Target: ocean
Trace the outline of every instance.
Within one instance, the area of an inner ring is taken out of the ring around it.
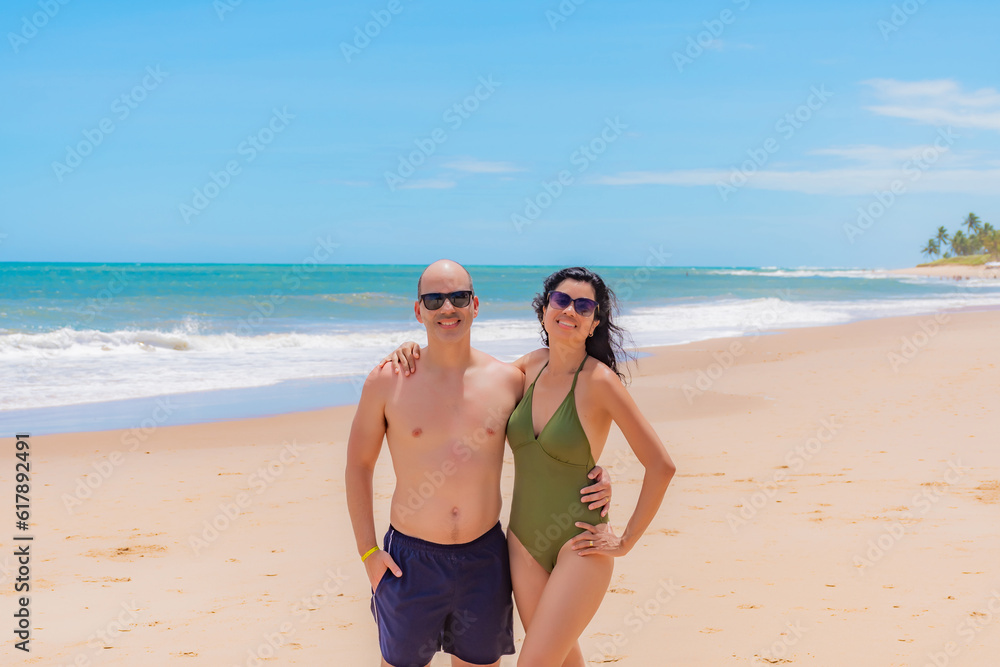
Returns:
[[[412,317],[419,266],[298,264],[292,265],[0,263],[0,430],[33,429],[35,433],[129,427],[165,401],[174,408],[165,423],[193,422],[308,409],[356,402],[362,377],[388,352],[404,340],[426,341],[422,326]],[[747,267],[593,267],[621,297],[621,320],[637,346],[671,345],[710,338],[765,332],[783,328],[837,324],[862,319],[936,312],[951,308],[1000,306],[998,281],[958,281],[898,276],[879,269]],[[545,276],[559,267],[517,266],[470,266],[481,309],[473,328],[473,345],[506,361],[540,346],[539,325],[529,304]]]

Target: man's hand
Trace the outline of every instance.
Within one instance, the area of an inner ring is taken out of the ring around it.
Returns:
[[[608,515],[611,496],[612,495],[610,474],[605,469],[600,466],[595,466],[588,474],[589,479],[597,479],[596,483],[581,489],[582,496],[581,501],[585,503],[590,503],[587,509],[592,509],[603,508],[600,516],[604,517]]]
[[[416,372],[416,368],[415,359],[418,359],[420,355],[420,345],[412,341],[407,341],[402,344],[395,350],[385,357],[377,366],[379,368],[383,367],[386,363],[391,363],[394,373],[398,374],[401,366],[403,369],[404,377]]]
[[[375,591],[386,570],[390,570],[398,578],[402,576],[401,570],[388,553],[380,549],[364,560],[364,564],[373,592]]]

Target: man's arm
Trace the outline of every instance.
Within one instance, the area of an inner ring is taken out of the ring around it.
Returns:
[[[373,514],[373,474],[386,432],[385,404],[392,373],[377,369],[371,372],[364,384],[348,441],[345,483],[348,509],[356,541],[359,557],[378,545]],[[365,560],[365,567],[374,590],[387,566],[397,577],[402,574],[391,558],[379,551]]]
[[[602,509],[601,516],[605,518],[608,514],[612,492],[611,478],[609,472],[601,466],[596,466],[588,472],[588,478],[596,480],[595,484],[586,487],[581,490],[581,502],[588,504],[588,509]]]

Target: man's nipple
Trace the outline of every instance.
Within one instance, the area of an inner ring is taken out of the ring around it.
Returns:
[[[412,429],[412,436],[415,437],[419,437],[422,433],[422,429],[419,427]]]

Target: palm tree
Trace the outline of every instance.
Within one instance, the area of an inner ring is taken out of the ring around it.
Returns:
[[[951,238],[950,246],[952,253],[956,256],[964,255],[968,253],[966,251],[968,244],[968,239],[962,231],[958,229]]]
[[[925,247],[921,251],[925,256],[926,254],[928,257],[939,254],[939,248],[937,240],[932,238],[933,239],[929,239]]]
[[[944,246],[948,243],[950,236],[947,230],[944,226],[939,226],[936,236],[936,241],[942,246]]]
[[[962,224],[964,224],[968,230],[970,236],[974,235],[980,231],[981,227],[981,222],[978,216],[970,212],[969,214]]]
[[[986,251],[990,253],[992,259],[1000,259],[1000,230],[991,229],[988,235],[984,236],[982,244],[986,250]]]
[[[976,237],[980,249],[986,250],[986,242],[995,231],[993,227],[990,223],[983,223]]]

